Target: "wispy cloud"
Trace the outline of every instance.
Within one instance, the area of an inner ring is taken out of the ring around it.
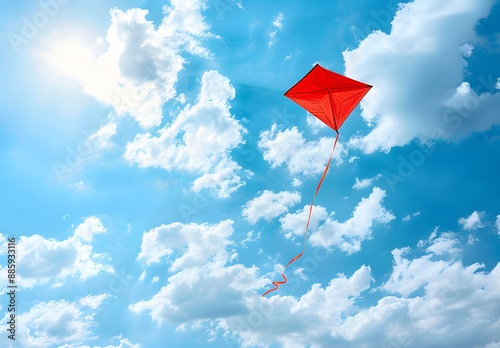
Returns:
[[[411,219],[420,215],[421,214],[420,211],[418,211],[411,214],[408,214],[404,217],[402,219],[403,222],[407,222],[411,220]]]
[[[282,30],[283,26],[284,14],[280,11],[277,16],[273,19],[272,25],[273,29],[269,32],[269,35],[268,48],[271,48],[277,41],[276,36],[278,32],[278,31]]]

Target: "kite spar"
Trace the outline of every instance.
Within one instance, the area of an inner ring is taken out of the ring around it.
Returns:
[[[285,269],[302,256],[305,252],[308,229],[311,217],[314,202],[322,184],[328,171],[339,136],[339,130],[341,126],[372,86],[349,78],[326,69],[316,64],[304,77],[287,91],[284,95],[301,106],[310,113],[335,131],[336,135],[331,154],[321,178],[318,184],[310,207],[304,235],[303,251],[293,258],[285,265],[281,275],[284,280],[271,282],[275,287],[265,292],[262,296],[264,297],[269,293],[274,291],[287,282],[285,274]]]

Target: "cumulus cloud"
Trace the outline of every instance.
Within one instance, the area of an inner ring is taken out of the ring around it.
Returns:
[[[39,235],[21,236],[17,243],[17,262],[23,266],[18,269],[17,277],[19,285],[23,287],[32,287],[52,281],[54,286],[58,286],[65,280],[69,278],[75,278],[83,280],[93,277],[102,272],[113,273],[113,267],[102,262],[106,255],[94,252],[91,242],[94,235],[107,232],[99,218],[91,216],[87,218],[75,228],[74,235],[61,241],[52,238],[48,239]]]
[[[438,237],[435,230],[427,240],[419,243],[426,255],[412,258],[410,247],[393,250],[393,270],[388,280],[380,287],[372,289],[373,296],[380,296],[376,304],[366,305],[362,298],[374,280],[369,266],[363,265],[349,275],[338,274],[325,285],[313,284],[300,298],[278,294],[264,298],[256,291],[269,284],[269,280],[259,277],[257,268],[231,263],[235,256],[227,249],[231,244],[233,222],[229,220],[212,225],[174,224],[160,227],[144,234],[143,241],[153,237],[149,243],[143,243],[140,252],[147,256],[148,250],[158,256],[156,249],[172,249],[153,261],[157,263],[169,258],[174,266],[178,260],[192,260],[175,269],[163,287],[151,297],[132,304],[129,309],[134,313],[148,312],[153,321],[160,325],[166,322],[173,323],[185,331],[186,323],[193,322],[196,327],[206,327],[212,336],[219,333],[229,346],[258,346],[279,345],[285,347],[308,346],[365,347],[376,342],[386,346],[399,345],[414,348],[451,346],[461,348],[486,346],[500,340],[500,323],[497,314],[500,309],[500,263],[489,272],[481,271],[483,266],[478,264],[466,266],[455,259],[441,260],[445,238],[448,242],[455,235],[445,233]],[[194,261],[193,251],[203,252],[211,240],[217,247]],[[298,268],[295,275],[306,282],[306,270]],[[166,232],[157,234],[159,228]]]
[[[497,215],[496,218],[496,227],[499,234],[500,234],[500,215]]]
[[[303,136],[296,127],[279,132],[275,123],[270,130],[261,133],[258,145],[263,152],[264,159],[271,164],[272,169],[285,164],[292,175],[302,174],[303,175],[311,175],[323,172],[334,142],[334,138],[323,137],[316,141],[306,141]],[[333,163],[341,164],[347,152],[342,144],[338,143],[332,159]]]
[[[268,346],[272,344],[287,347],[322,346],[337,346],[338,340],[333,339],[332,334],[341,323],[344,316],[348,316],[356,305],[361,293],[368,289],[372,280],[370,267],[363,265],[353,273],[350,277],[340,274],[323,287],[318,284],[314,284],[309,291],[298,299],[288,296],[274,296],[268,299],[263,299],[257,296],[248,301],[249,313],[233,318],[224,318],[219,321],[219,327],[223,329],[229,337],[230,334],[239,336],[241,346]]]
[[[472,44],[478,40],[475,30],[479,20],[488,16],[495,1],[491,0],[480,2],[446,0],[438,3],[431,0],[415,0],[401,5],[395,15],[390,33],[379,31],[373,32],[360,42],[356,49],[344,51],[344,57],[347,75],[375,86],[362,101],[362,116],[373,129],[366,136],[354,136],[349,143],[368,153],[381,149],[388,152],[393,146],[402,146],[417,138],[424,142],[430,139],[456,139],[464,137],[473,132],[487,131],[492,125],[500,124],[500,115],[498,111],[500,102],[500,94],[495,92],[493,85],[480,85],[474,90],[464,78],[467,59],[472,53]]]
[[[353,189],[359,190],[362,189],[372,186],[373,182],[383,176],[380,174],[379,174],[374,177],[370,178],[367,178],[360,180],[356,176],[355,183],[353,186]]]
[[[474,230],[479,228],[483,228],[484,226],[481,221],[485,214],[485,212],[482,212],[474,211],[471,215],[467,217],[463,217],[458,220],[459,224],[463,226],[461,227],[466,230]]]
[[[296,236],[303,236],[305,232],[305,225],[308,218],[310,208],[310,204],[303,207],[305,208],[299,210],[294,213],[289,213],[280,219],[281,224],[281,228],[285,233],[285,238],[292,238]],[[316,231],[320,223],[328,218],[328,214],[325,208],[317,204],[312,211],[309,226],[309,231]]]
[[[363,306],[360,302],[363,293],[368,291],[373,278],[369,266],[362,266],[349,277],[340,275],[323,288],[315,283],[308,292],[299,298],[288,296],[274,296],[263,301],[249,301],[250,314],[219,320],[221,326],[227,336],[235,335],[242,346],[263,346],[275,344],[285,347],[301,347],[306,346],[356,348],[371,346],[376,341],[380,346],[429,347],[435,348],[451,346],[460,348],[492,346],[499,341],[500,335],[498,329],[500,325],[497,314],[500,309],[499,281],[500,263],[489,272],[481,272],[483,265],[475,264],[466,267],[459,261],[433,260],[433,252],[418,258],[410,259],[410,248],[394,249],[394,267],[390,278],[377,293],[389,292],[389,295],[382,295],[375,305]]]
[[[83,241],[88,243],[92,242],[92,239],[95,234],[106,233],[106,229],[102,223],[100,219],[94,216],[92,216],[85,219],[84,222],[77,226],[74,232],[75,237],[79,238]]]
[[[231,85],[229,79],[221,75],[216,70],[203,73],[201,90],[196,105],[187,105],[177,116],[172,123],[159,130],[157,137],[149,133],[138,134],[132,142],[128,143],[123,157],[131,163],[137,164],[140,168],[157,167],[167,170],[181,170],[200,175],[194,182],[192,188],[195,192],[205,188],[213,191],[221,198],[226,198],[245,183],[242,176],[249,176],[251,172],[243,172],[241,167],[230,158],[230,151],[243,142],[242,136],[247,132],[236,119],[231,116],[229,101],[235,97],[235,90]]]
[[[21,343],[23,347],[32,348],[38,347],[43,348],[55,345],[72,344],[80,344],[85,341],[95,338],[93,333],[93,329],[96,325],[94,318],[94,313],[86,313],[80,304],[63,300],[55,301],[41,302],[32,306],[29,311],[17,315],[16,340]],[[5,323],[8,319],[4,318],[1,322]],[[4,328],[2,331],[8,332]]]
[[[74,40],[62,40],[54,42],[44,56],[55,69],[61,73],[76,78],[83,86],[84,92],[92,96],[102,103],[111,106],[118,115],[130,114],[144,129],[160,125],[162,118],[162,105],[176,96],[175,86],[179,73],[183,68],[186,61],[181,54],[185,52],[200,56],[206,57],[210,54],[201,43],[202,38],[213,37],[209,32],[209,27],[201,13],[204,8],[204,0],[170,0],[171,6],[163,6],[164,17],[161,24],[156,28],[153,22],[146,19],[149,11],[135,8],[124,11],[115,8],[110,11],[111,23],[105,39],[107,46],[107,50],[95,59],[92,56],[91,51]],[[72,59],[68,59],[68,54],[73,54]]]
[[[255,224],[258,220],[263,219],[268,221],[288,211],[289,207],[299,203],[301,199],[300,193],[296,192],[283,191],[278,193],[271,191],[265,190],[261,195],[247,202],[242,212],[242,216],[246,218],[251,224]]]
[[[172,255],[173,260],[169,270],[176,273],[169,277],[166,284],[152,298],[134,303],[129,307],[132,312],[139,313],[146,311],[150,312],[151,318],[160,325],[165,321],[181,324],[189,321],[223,317],[245,314],[247,310],[244,293],[249,291],[253,291],[265,285],[266,281],[258,278],[258,270],[255,266],[248,268],[240,264],[229,265],[236,255],[228,251],[226,247],[233,243],[228,239],[233,233],[233,221],[227,220],[214,225],[181,224],[175,223],[158,227],[144,234],[140,253],[138,259],[146,260],[146,264],[160,263],[166,256]]]
[[[141,246],[141,251],[137,258],[143,261],[148,265],[159,263],[164,257],[172,255],[175,251],[184,250],[183,255],[175,260],[169,268],[173,271],[198,266],[206,263],[213,255],[225,256],[225,247],[229,243],[227,238],[233,233],[232,220],[226,220],[215,225],[201,224],[183,224],[178,222],[167,225],[162,225],[144,233]]]
[[[310,240],[312,245],[320,246],[326,248],[337,247],[349,254],[357,252],[361,249],[361,242],[371,237],[372,227],[374,222],[383,223],[388,223],[396,217],[382,206],[382,202],[385,195],[385,191],[375,186],[368,198],[364,198],[358,203],[353,212],[352,217],[344,222],[340,222],[331,218],[327,218],[322,225],[318,227],[317,231],[312,233]]]
[[[97,337],[94,333],[94,329],[99,325],[95,319],[96,311],[101,305],[103,300],[110,295],[105,294],[94,296],[90,295],[73,302],[62,300],[35,303],[28,311],[16,313],[16,341],[21,346],[27,348],[42,348],[56,346],[62,348],[84,347],[91,348],[84,343],[95,341]],[[132,344],[127,338],[123,338],[119,335],[111,340],[119,340],[119,345],[108,345],[102,348],[141,348],[141,344]],[[0,327],[4,332],[8,332],[5,324],[8,320],[8,313],[2,320]],[[91,345],[94,348],[100,348],[100,346]]]

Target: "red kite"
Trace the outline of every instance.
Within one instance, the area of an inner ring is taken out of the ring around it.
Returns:
[[[339,136],[339,130],[341,126],[372,86],[349,78],[326,69],[316,64],[303,78],[287,91],[284,95],[301,106],[336,132],[336,136],[331,154],[323,174],[319,182],[311,204],[305,230],[303,248],[302,252],[290,260],[285,266],[282,273],[283,281],[271,282],[275,287],[265,292],[262,296],[274,291],[287,282],[287,279],[284,273],[285,269],[304,254],[306,245],[306,241],[313,205],[320,188],[328,171]]]

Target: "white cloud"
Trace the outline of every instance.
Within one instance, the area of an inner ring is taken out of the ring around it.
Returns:
[[[242,169],[237,163],[233,161],[225,155],[222,155],[220,161],[215,166],[211,172],[206,172],[200,177],[195,180],[192,188],[194,192],[199,192],[204,189],[208,189],[217,194],[219,198],[228,198],[232,193],[236,191],[246,183],[241,176],[242,175],[246,178],[250,178],[254,173],[248,170],[242,173]]]
[[[454,233],[446,232],[441,234],[441,236],[435,239],[432,243],[427,249],[427,252],[432,253],[436,255],[443,255],[447,254],[452,255],[457,254],[462,250],[459,246],[459,241]]]
[[[383,175],[379,174],[374,177],[360,180],[356,176],[355,183],[352,188],[358,190],[363,189],[372,186],[373,182],[380,178]]]
[[[279,31],[283,28],[283,24],[284,16],[282,12],[279,12],[278,14],[273,20],[272,24],[273,28],[269,33],[268,36],[269,34],[268,48],[272,47],[277,41],[276,36],[278,32]]]
[[[464,57],[470,57],[472,54],[474,47],[474,46],[468,43],[466,43],[461,46],[460,45],[460,49]]]
[[[295,269],[293,273],[298,276],[303,280],[308,280],[308,278],[304,273],[304,271],[305,269],[301,267],[296,269]]]
[[[305,208],[299,210],[294,213],[289,213],[280,219],[281,224],[281,228],[285,233],[285,238],[292,238],[296,236],[302,237],[305,232],[305,228],[310,208],[310,204],[303,207]],[[328,214],[325,208],[319,205],[315,205],[313,208],[309,225],[309,231],[316,231],[320,223],[328,218]]]
[[[140,348],[144,347],[140,344],[134,344],[130,342],[127,338],[120,338],[119,345],[117,346],[113,345],[109,345],[102,348]],[[96,348],[100,348],[98,347],[93,347]],[[65,347],[60,347],[63,348]]]
[[[319,226],[317,232],[312,233],[310,240],[311,244],[327,248],[334,246],[350,254],[357,252],[361,249],[361,242],[371,237],[372,226],[374,222],[383,223],[387,223],[395,219],[395,216],[386,210],[382,205],[383,198],[385,197],[385,191],[375,186],[368,198],[363,198],[354,209],[352,217],[344,222],[339,222],[328,217],[323,224]]]
[[[446,232],[442,233],[438,238],[437,235],[438,228],[436,227],[427,240],[421,240],[417,243],[419,247],[423,247],[428,246],[426,251],[435,255],[448,255],[452,256],[456,255],[461,251],[460,242],[457,235],[452,232]]]
[[[84,307],[88,307],[94,310],[101,306],[102,302],[111,295],[104,293],[106,294],[97,295],[95,296],[89,295],[83,298],[78,301],[81,306]]]
[[[459,224],[461,224],[464,230],[473,230],[484,227],[484,226],[481,221],[485,214],[485,212],[482,212],[474,211],[471,215],[467,217],[463,217],[458,220]]]
[[[350,163],[352,163],[361,158],[358,157],[356,156],[351,156],[348,161]]]
[[[499,341],[500,335],[498,330],[500,323],[496,314],[500,308],[499,281],[500,263],[490,273],[477,272],[482,266],[475,264],[465,267],[459,262],[432,261],[430,257],[411,260],[397,255],[401,250],[395,249],[395,266],[391,278],[400,280],[381,290],[393,292],[400,296],[382,296],[375,306],[365,306],[361,304],[362,293],[368,290],[372,279],[370,267],[361,266],[350,278],[340,275],[323,288],[317,283],[304,295],[297,299],[290,296],[274,296],[263,301],[253,300],[248,302],[250,310],[248,314],[220,320],[220,326],[229,338],[231,334],[239,338],[239,346],[256,346],[279,345],[285,347],[301,347],[305,346],[353,348],[370,347],[374,342],[383,347],[452,347],[462,348],[482,346]],[[418,289],[422,289],[421,294],[408,297],[404,294],[413,294]]]
[[[206,328],[211,338],[221,333],[228,346],[258,346],[279,345],[285,347],[301,347],[305,346],[353,348],[367,347],[378,341],[381,346],[436,347],[452,346],[459,348],[486,346],[500,340],[500,323],[497,314],[500,309],[500,263],[489,272],[480,272],[482,265],[463,266],[460,261],[434,260],[441,255],[441,248],[431,248],[440,244],[436,230],[424,244],[427,254],[413,259],[409,258],[411,248],[395,249],[393,271],[389,279],[379,288],[373,289],[372,293],[382,295],[375,305],[366,305],[362,294],[369,290],[373,278],[369,266],[363,265],[350,276],[339,274],[324,287],[314,283],[307,292],[298,298],[278,294],[264,298],[256,291],[269,284],[269,280],[260,278],[256,267],[248,268],[242,265],[228,265],[233,258],[227,248],[231,244],[232,222],[228,221],[215,225],[182,225],[187,229],[194,231],[192,240],[184,237],[173,239],[181,241],[174,247],[175,258],[173,264],[196,250],[204,250],[207,242],[198,236],[209,228],[220,229],[223,224],[226,232],[208,233],[218,247],[193,264],[186,263],[167,279],[167,283],[152,297],[132,304],[129,308],[134,313],[148,312],[154,322],[160,325],[169,322],[176,324],[179,330],[187,330],[186,324],[191,322],[193,328]],[[162,248],[171,248],[171,240],[157,239]],[[295,272],[299,281],[305,281],[306,275],[299,267]],[[383,292],[393,293],[387,296]]]
[[[18,269],[17,277],[19,285],[23,287],[31,287],[51,281],[54,287],[60,285],[65,279],[75,277],[84,280],[92,277],[102,272],[114,273],[113,268],[109,265],[100,262],[104,255],[94,252],[91,244],[92,238],[95,234],[107,232],[99,218],[93,217],[88,217],[79,225],[75,229],[74,235],[65,240],[59,241],[52,238],[48,239],[40,235],[22,236],[19,238],[17,247],[18,251],[17,257],[19,264],[24,265]]]
[[[500,77],[496,79],[498,80],[497,81],[495,85],[495,88],[500,90]]]
[[[279,12],[277,16],[273,19],[273,26],[279,29],[280,29],[284,26],[283,25],[284,16],[282,12]]]
[[[263,155],[265,160],[270,163],[272,169],[285,164],[292,175],[302,174],[307,175],[317,174],[323,172],[334,142],[334,138],[323,137],[316,141],[306,141],[296,127],[279,132],[275,123],[270,130],[262,132],[258,143],[259,148],[263,150]],[[338,143],[332,159],[333,163],[340,164],[347,152],[342,144]]]
[[[403,222],[407,222],[411,220],[414,217],[416,217],[420,215],[420,211],[418,211],[411,214],[408,214],[404,217],[402,219]]]
[[[415,287],[423,287],[423,295],[410,298],[387,296],[380,300],[377,305],[348,318],[338,331],[356,347],[372,339],[394,345],[409,347],[472,347],[498,340],[498,328],[500,323],[495,314],[500,307],[500,297],[498,293],[498,277],[500,270],[500,263],[490,273],[476,272],[483,266],[476,264],[466,267],[459,262],[446,264],[441,261],[431,261],[426,259],[417,268],[421,267],[420,271],[403,271],[404,280],[416,276],[420,278]],[[397,261],[412,265],[419,259],[411,261],[403,259]],[[402,282],[402,289],[393,289],[397,293],[401,293],[408,289]]]
[[[368,154],[379,149],[386,151],[395,146],[402,146],[417,138],[423,141],[430,139],[453,139],[467,136],[472,132],[481,132],[500,122],[498,115],[498,106],[500,102],[500,93],[492,94],[493,86],[479,86],[480,90],[473,91],[464,79],[467,62],[464,56],[465,43],[470,44],[478,41],[475,29],[479,20],[488,16],[495,1],[474,2],[467,0],[449,0],[437,2],[430,0],[415,0],[401,5],[392,22],[392,28],[389,34],[379,31],[373,32],[360,42],[358,48],[344,52],[346,74],[351,77],[370,84],[374,86],[362,102],[363,111],[362,116],[368,124],[375,127],[366,136],[354,137],[350,140],[351,144],[362,149]],[[465,56],[470,52],[466,49]]]
[[[147,272],[144,270],[139,277],[138,280],[140,282],[144,281],[145,277],[147,276]]]
[[[255,224],[259,219],[264,219],[268,221],[288,211],[289,207],[294,205],[300,202],[301,198],[300,194],[296,192],[283,191],[278,193],[271,191],[265,190],[261,195],[247,202],[242,212],[242,216],[246,218],[251,224]]]
[[[327,127],[323,122],[316,117],[309,113],[307,113],[307,116],[306,121],[308,125],[311,129],[313,133],[313,134],[317,134],[319,131],[319,130],[323,129]]]
[[[288,296],[275,296],[263,299],[257,296],[249,299],[248,304],[250,311],[245,315],[233,318],[221,319],[219,327],[229,334],[237,334],[241,340],[239,345],[244,347],[278,345],[285,347],[304,347],[309,345],[316,347],[340,347],[339,342],[333,339],[332,335],[342,322],[344,317],[351,314],[361,293],[368,289],[372,280],[370,267],[362,266],[349,277],[342,274],[330,281],[328,285],[323,288],[318,284],[314,284],[309,291],[298,299]]]
[[[150,312],[151,318],[160,325],[166,321],[179,324],[195,320],[200,320],[229,317],[231,316],[245,314],[247,310],[243,294],[248,291],[252,291],[263,286],[265,282],[257,278],[257,267],[247,268],[242,265],[233,265],[225,267],[221,264],[215,265],[210,263],[196,268],[184,270],[170,277],[166,285],[162,287],[158,293],[148,300],[144,300],[134,303],[129,307],[132,312],[139,313],[146,311]]]
[[[158,131],[158,136],[153,136],[149,133],[137,135],[133,141],[127,144],[124,158],[142,168],[157,167],[167,170],[181,170],[201,176],[194,180],[192,189],[196,192],[205,188],[213,190],[220,198],[226,198],[240,187],[245,184],[241,176],[249,176],[251,172],[243,172],[241,167],[230,159],[230,151],[243,142],[242,136],[246,131],[237,120],[233,118],[229,110],[229,101],[235,97],[235,90],[231,85],[229,79],[221,75],[216,70],[203,73],[201,90],[196,104],[186,106],[171,123]]]
[[[225,257],[225,246],[229,243],[227,239],[233,232],[232,220],[226,220],[215,225],[201,224],[184,224],[176,222],[168,225],[162,225],[144,233],[140,252],[137,259],[145,261],[147,265],[160,263],[162,259],[173,254],[175,251],[184,251],[183,255],[175,260],[169,268],[173,271],[203,265],[213,256]]]
[[[94,216],[90,216],[85,219],[84,222],[77,226],[74,233],[75,236],[83,241],[88,243],[92,242],[92,239],[95,234],[106,233],[106,229],[102,223],[100,219]]]
[[[59,346],[65,344],[80,344],[84,341],[94,339],[93,329],[96,325],[93,312],[89,314],[82,310],[82,306],[77,303],[68,302],[63,300],[57,301],[41,302],[32,306],[29,311],[17,315],[16,341],[20,342],[22,347],[31,348],[43,348],[51,346]],[[8,319],[4,318],[1,323],[5,323]],[[4,325],[1,330],[7,332]]]
[[[300,187],[301,186],[303,182],[297,178],[294,178],[292,182],[292,186],[296,187]]]
[[[76,346],[68,344],[62,345],[63,346],[58,346],[58,348],[140,348],[144,347],[140,344],[134,344],[130,342],[127,338],[122,338],[122,334],[119,335],[112,338],[112,341],[116,341],[119,340],[118,345],[107,345],[103,347],[99,346],[92,346],[92,347],[87,345],[83,346],[80,345]]]
[[[80,81],[85,92],[104,104],[113,107],[118,115],[129,113],[144,129],[160,125],[162,118],[162,105],[176,96],[175,86],[179,73],[183,68],[186,60],[180,54],[184,52],[205,57],[210,53],[201,45],[201,39],[214,36],[208,32],[209,27],[201,13],[204,8],[204,2],[200,0],[171,0],[171,6],[163,6],[164,17],[161,24],[156,29],[153,22],[146,19],[148,11],[136,8],[124,11],[115,8],[110,11],[111,23],[106,35],[107,50],[95,60],[92,56],[92,50],[75,40],[61,40],[54,42],[44,56],[58,72],[75,78]]]
[[[479,239],[472,234],[469,234],[468,237],[467,245],[472,245],[479,241]]]
[[[71,185],[74,188],[79,191],[84,191],[88,190],[89,187],[85,185],[86,184],[82,181],[79,181]]]
[[[158,263],[165,257],[171,255],[176,257],[169,269],[173,272],[178,272],[169,277],[166,284],[150,300],[143,300],[133,304],[128,308],[137,314],[148,310],[153,320],[161,325],[164,321],[180,324],[190,321],[231,316],[247,313],[244,294],[255,290],[265,285],[267,280],[257,278],[257,270],[255,266],[248,268],[242,265],[227,265],[235,258],[235,254],[229,252],[226,247],[232,243],[229,239],[233,232],[233,221],[227,220],[215,225],[199,225],[193,224],[185,225],[178,223],[160,226],[144,234],[140,253],[137,259],[145,259],[147,264]]]
[[[62,348],[91,348],[84,343],[94,341],[99,338],[92,331],[99,325],[95,318],[95,310],[101,306],[103,300],[110,295],[103,294],[95,296],[89,295],[75,302],[71,302],[63,300],[36,303],[26,312],[19,312],[16,316],[16,341],[20,347],[31,348],[59,347]],[[126,338],[120,336],[113,337],[112,341],[119,340],[119,345],[108,345],[102,348],[141,348],[141,344],[133,344]],[[5,323],[8,321],[7,314],[2,320],[0,327],[3,332],[7,332]],[[101,348],[101,346],[92,345],[93,348]]]
[[[248,233],[247,231],[246,237],[245,239],[241,241],[241,245],[243,248],[247,248],[248,247],[247,244],[255,241],[261,238],[261,232],[258,232],[256,237],[254,238],[253,239],[254,233],[253,231],[249,231]]]
[[[500,233],[500,215],[497,215],[496,218],[496,227],[499,235]]]
[[[89,140],[97,149],[101,149],[109,147],[112,145],[111,138],[115,135],[117,131],[117,127],[116,123],[112,121],[109,121],[96,131],[89,136]]]

